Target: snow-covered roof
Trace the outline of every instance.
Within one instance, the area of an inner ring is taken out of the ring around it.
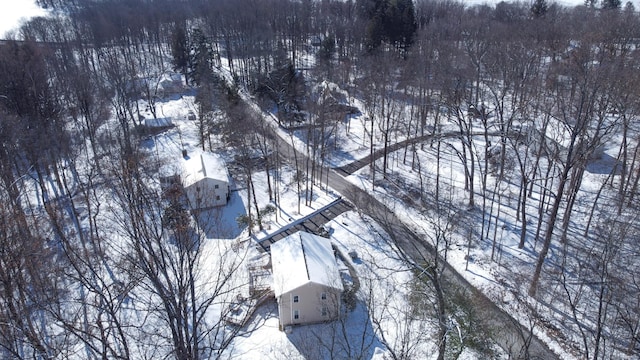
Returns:
[[[272,264],[275,296],[278,296],[291,291],[309,283],[313,283],[337,289],[342,291],[343,289],[339,271],[330,241],[328,239],[305,232],[297,232],[271,245]]]
[[[184,169],[182,179],[184,187],[188,187],[196,183],[205,178],[219,180],[224,182],[228,182],[229,175],[226,165],[223,159],[218,155],[209,153],[192,154],[188,159],[185,160],[183,165]]]
[[[144,119],[144,123],[145,127],[150,128],[156,128],[169,127],[174,126],[170,117],[165,117],[163,118],[146,118]]]

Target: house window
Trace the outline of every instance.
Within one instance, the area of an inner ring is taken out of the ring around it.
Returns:
[[[299,301],[299,296],[295,295],[293,298],[293,302],[295,303],[298,303]]]
[[[294,310],[294,319],[299,319],[299,312],[298,310]]]
[[[322,306],[321,312],[322,310],[322,315],[323,317],[328,315],[328,310],[326,306],[324,306],[323,308]]]
[[[215,184],[215,189],[219,189],[219,184]]]
[[[216,197],[217,202],[218,201],[220,200],[220,196],[218,194]]]
[[[321,299],[324,300],[328,299],[327,298],[327,294],[323,292],[321,295]]]

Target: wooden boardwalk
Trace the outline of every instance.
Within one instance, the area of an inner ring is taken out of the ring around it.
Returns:
[[[353,205],[345,200],[340,198],[311,214],[288,225],[283,227],[275,232],[264,237],[256,240],[259,246],[258,249],[264,252],[268,252],[271,245],[285,237],[300,231],[304,231],[319,235],[323,234],[323,225],[345,212],[353,209]]]

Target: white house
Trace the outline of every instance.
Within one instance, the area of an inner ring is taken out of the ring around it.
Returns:
[[[171,73],[166,73],[162,75],[158,84],[158,91],[164,96],[168,96],[180,93],[183,89],[183,83],[181,74],[177,73]]]
[[[189,207],[194,210],[211,208],[217,206],[222,206],[226,205],[229,198],[229,175],[224,161],[217,155],[209,153],[202,153],[192,156],[184,161],[181,179],[185,192]]]
[[[280,326],[284,327],[288,325],[316,323],[334,319],[338,317],[340,313],[341,296],[343,287],[335,256],[330,243],[328,239],[305,232],[297,232],[271,245],[271,250],[274,290],[278,305]]]

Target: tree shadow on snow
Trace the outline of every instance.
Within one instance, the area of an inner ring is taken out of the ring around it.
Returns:
[[[587,164],[586,169],[589,173],[607,175],[615,171],[615,174],[620,174],[622,168],[622,164],[618,160],[611,156],[605,153],[602,153],[599,158],[591,161]]]
[[[385,348],[375,333],[365,305],[362,301],[358,301],[354,310],[345,312],[341,318],[334,321],[319,324],[299,326],[293,326],[287,336],[290,341],[305,359],[371,359],[377,348]]]
[[[193,215],[199,227],[204,233],[207,239],[234,239],[239,236],[246,226],[240,226],[236,219],[242,215],[246,215],[246,209],[242,200],[237,191],[230,192],[230,198],[227,205],[198,211],[193,213]]]

